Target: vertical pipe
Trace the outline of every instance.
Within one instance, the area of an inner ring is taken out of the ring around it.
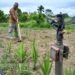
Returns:
[[[55,75],[62,75],[63,69],[63,40],[62,38],[59,42],[57,39],[57,47],[60,49],[59,54],[59,60],[55,62]],[[60,37],[59,35],[58,37]],[[62,35],[63,35],[63,34],[62,33]]]
[[[55,75],[62,75],[63,67],[63,56],[62,52],[63,48],[63,45],[60,46],[59,44],[60,51],[59,56],[59,60],[55,62]]]

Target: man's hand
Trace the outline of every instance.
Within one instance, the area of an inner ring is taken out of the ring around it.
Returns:
[[[17,18],[17,25],[19,21],[18,20]]]

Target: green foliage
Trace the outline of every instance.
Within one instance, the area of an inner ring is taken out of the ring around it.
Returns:
[[[20,8],[17,9],[18,14],[19,18],[21,16],[22,12]]]
[[[38,10],[38,14],[39,12],[41,15],[44,10],[44,6],[40,5],[37,10]]]
[[[33,75],[32,70],[31,72],[28,66],[28,63],[19,63],[18,66],[19,64],[18,71],[19,75]]]
[[[18,47],[18,48],[16,52],[16,56],[17,60],[21,63],[24,62],[25,58],[26,60],[26,54],[27,56],[26,50],[25,50],[23,42],[21,42]]]
[[[25,71],[21,71],[23,72],[19,75],[34,75],[32,71],[26,70]]]
[[[41,65],[41,68],[43,75],[49,75],[52,67],[52,62],[50,62],[50,57],[47,55],[46,54],[43,62]]]
[[[15,63],[11,64],[11,62],[9,66],[11,67],[8,68],[7,75],[10,75],[12,71],[12,75],[33,75],[33,73],[30,68],[29,65],[29,63],[25,61],[26,62],[20,63]]]
[[[29,16],[27,12],[23,12],[20,17],[20,21],[23,22],[29,21],[28,20],[28,18]]]
[[[51,27],[50,24],[48,24],[45,20],[44,22],[40,22],[40,24],[39,24],[34,20],[29,20],[31,21],[24,22],[20,22],[20,27],[25,28],[23,27],[28,28],[50,28]],[[1,31],[5,30],[4,31],[8,29],[7,28],[9,24],[7,23],[0,23],[0,30],[3,30]]]
[[[31,20],[31,21],[23,23],[20,23],[21,28],[22,27],[29,28],[50,28],[51,27],[48,23],[44,21],[45,22],[40,22],[40,24],[38,24],[35,20]]]
[[[27,21],[29,16],[27,12],[22,12],[20,8],[18,8],[17,13],[18,11],[18,16],[20,17],[18,17],[20,22],[26,22]]]
[[[0,40],[0,48],[1,48],[5,47],[3,46],[3,42],[4,41]]]
[[[12,44],[12,43],[13,42],[9,41],[7,49],[7,50],[10,55]]]
[[[32,45],[32,48],[31,53],[33,64],[34,62],[34,66],[33,69],[36,69],[36,65],[38,58],[38,54],[37,50],[35,46],[35,38]]]
[[[52,28],[52,26],[46,21],[40,22],[40,24],[39,24],[34,20],[29,20],[31,21],[24,22],[20,22],[20,27],[25,28],[23,27],[28,28]],[[8,27],[9,24],[7,23],[0,23],[0,31],[6,31]],[[71,24],[72,25],[65,25],[65,29],[71,32],[71,31],[75,31],[75,25]]]
[[[11,53],[11,41],[9,41],[9,44],[8,42],[6,47],[4,46],[6,48],[3,49],[3,53],[1,61],[1,63],[8,64],[6,63],[11,62],[11,56],[10,58],[11,54],[10,51]]]
[[[69,18],[69,15],[66,13],[64,13],[63,16],[65,18]]]
[[[73,24],[69,25],[66,25],[65,28],[67,30],[70,32],[75,31],[75,25],[71,25]]]
[[[36,21],[37,23],[38,24],[43,23],[45,21],[45,17],[44,14],[40,14],[39,12],[39,15]]]
[[[23,27],[28,28],[32,28],[37,27],[36,21],[32,20],[31,21],[23,23],[20,23],[20,26]]]
[[[8,70],[7,73],[7,75],[13,75],[11,70]]]
[[[0,23],[0,27],[7,27],[8,25],[8,23]]]
[[[44,10],[44,6],[40,5],[37,10],[38,10],[38,13],[37,22],[39,25],[42,21],[43,23],[45,19],[45,15],[43,14]]]
[[[75,75],[75,69],[71,68],[65,70],[63,75]]]
[[[6,19],[6,16],[2,10],[0,10],[0,22],[2,22],[6,21],[7,17]]]
[[[5,70],[6,70],[10,67],[8,67],[8,63],[0,63],[0,69]]]
[[[37,20],[38,16],[39,15],[35,12],[32,13],[31,12],[29,16],[30,20]]]

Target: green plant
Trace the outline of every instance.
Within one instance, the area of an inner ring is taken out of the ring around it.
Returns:
[[[11,52],[12,42],[10,40],[8,44],[7,50],[10,55]]]
[[[19,46],[16,52],[16,56],[17,60],[21,63],[23,63],[26,58],[27,54],[27,51],[25,50],[23,42],[22,41],[19,45]]]
[[[24,62],[25,63],[19,63],[18,66],[18,74],[21,75],[33,75],[33,73],[30,68],[28,63]]]
[[[66,25],[65,28],[68,32],[72,32],[75,31],[75,25],[69,24],[71,25]]]
[[[34,75],[32,71],[26,70],[22,70],[20,74],[21,75]]]
[[[43,62],[41,65],[41,68],[43,75],[49,75],[52,67],[52,62],[50,62],[50,57],[47,55],[45,55]]]
[[[13,75],[11,71],[12,70],[9,70],[5,73],[8,75]]]
[[[6,70],[9,68],[8,63],[0,63],[0,69],[5,71]]]
[[[0,40],[0,48],[1,48],[5,47],[3,46],[3,42],[4,41]]]
[[[1,62],[2,63],[6,63],[11,62],[11,56],[12,58],[11,53],[11,42],[7,43],[7,44],[6,48],[4,45],[3,53],[1,59],[0,63]]]
[[[11,59],[10,55],[11,47],[11,42],[7,43],[7,44],[6,48],[4,45],[4,47],[1,59],[0,60],[0,69],[4,70],[8,70],[9,66],[10,59]]]
[[[32,45],[32,47],[31,54],[33,63],[34,63],[33,69],[35,70],[36,69],[36,65],[38,58],[38,53],[35,46],[35,38]]]
[[[75,69],[71,68],[67,69],[66,69],[63,74],[64,75],[75,75]]]

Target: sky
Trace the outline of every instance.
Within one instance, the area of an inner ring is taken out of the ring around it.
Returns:
[[[19,3],[19,7],[24,13],[24,11],[27,12],[32,12],[37,11],[37,7],[41,5],[43,5],[45,9],[50,9],[55,13],[53,14],[57,14],[61,12],[63,13],[67,13],[71,16],[75,16],[75,0],[0,0],[0,10],[3,10],[4,12],[4,13],[8,14],[10,9],[11,7],[12,9],[12,7],[14,3],[14,2],[18,2]]]

